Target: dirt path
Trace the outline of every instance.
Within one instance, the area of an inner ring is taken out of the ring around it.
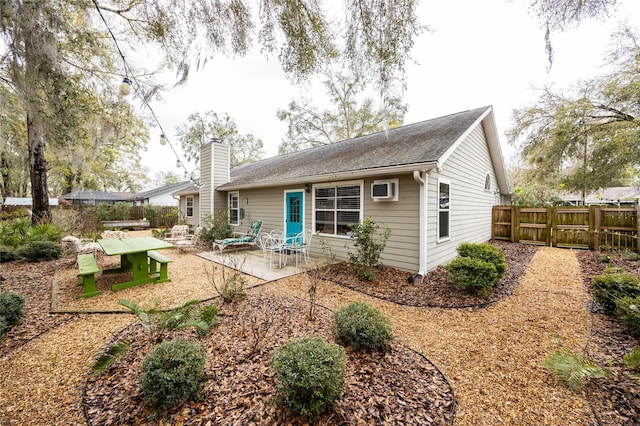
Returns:
[[[82,315],[26,344],[0,360],[0,425],[75,425],[86,424],[80,405],[79,393],[82,385],[99,349],[117,332],[134,319],[131,315]],[[10,388],[10,398],[1,390]]]
[[[366,296],[328,283],[320,303],[332,309],[354,300],[362,300],[374,305],[391,318],[395,336],[404,343],[428,357],[445,375],[454,389],[457,401],[456,425],[587,425],[591,415],[585,399],[557,385],[546,370],[540,366],[543,359],[555,349],[564,348],[580,353],[589,333],[589,315],[585,308],[588,298],[583,288],[578,261],[573,251],[559,249],[543,248],[538,251],[513,295],[485,309],[477,310],[419,309],[401,306]],[[290,292],[292,282],[280,281],[264,286],[264,292]],[[296,296],[305,297],[299,288]]]

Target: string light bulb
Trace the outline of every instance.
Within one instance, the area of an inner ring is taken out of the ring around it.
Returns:
[[[167,141],[165,134],[161,134],[160,141],[160,145],[166,145]]]
[[[131,81],[128,77],[124,77],[122,82],[119,87],[119,91],[122,96],[128,96],[131,92]]]
[[[188,177],[188,173],[185,169],[184,174],[184,178],[187,179]]]
[[[181,167],[181,163],[179,159],[178,159],[176,163],[176,167],[179,168]]]

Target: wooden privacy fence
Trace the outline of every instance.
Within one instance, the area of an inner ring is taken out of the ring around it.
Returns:
[[[639,227],[637,207],[629,208],[623,208],[600,206],[578,207],[536,207],[514,206],[494,206],[492,214],[492,239],[568,248],[630,250],[640,252],[640,246],[638,242]]]

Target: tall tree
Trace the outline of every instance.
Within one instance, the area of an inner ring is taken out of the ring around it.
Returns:
[[[179,71],[180,81],[186,81],[192,64],[203,65],[219,52],[246,53],[252,42],[251,35],[256,33],[264,52],[277,53],[284,70],[296,81],[315,72],[336,56],[336,30],[342,30],[342,39],[347,41],[345,54],[354,70],[374,70],[373,77],[380,87],[386,89],[401,75],[416,34],[422,30],[416,19],[417,0],[352,0],[346,3],[347,19],[343,26],[329,22],[321,0],[261,0],[256,23],[249,7],[250,0],[141,0],[130,2],[115,0],[5,0],[0,3],[0,27],[8,53],[1,56],[8,64],[9,78],[16,87],[26,108],[34,223],[50,217],[48,201],[47,164],[45,157],[45,143],[48,137],[46,118],[51,99],[57,95],[54,79],[70,74],[70,69],[82,69],[93,75],[101,73],[100,62],[90,55],[94,46],[104,46],[105,37],[96,37],[101,31],[95,25],[98,20],[93,10],[98,9],[115,34],[132,49],[140,45],[155,44],[165,56],[165,62]],[[64,49],[70,40],[86,40],[85,50]],[[133,71],[125,64],[126,73]]]
[[[27,183],[29,177],[26,122],[24,120],[24,109],[18,97],[4,84],[0,83],[0,197],[4,199],[9,196],[27,197]]]
[[[637,35],[627,28],[615,34],[616,47],[610,54],[614,70],[603,76],[578,83],[570,96],[557,93],[548,88],[544,89],[535,105],[514,111],[514,126],[509,132],[510,142],[517,146],[539,177],[556,174],[561,176],[559,183],[569,190],[580,191],[583,195],[588,191],[637,177],[640,173],[640,151],[637,146],[640,132],[640,48]]]
[[[553,64],[552,32],[565,31],[568,27],[577,25],[584,20],[590,18],[600,18],[607,17],[619,2],[618,0],[532,0],[530,3],[530,12],[536,16],[540,21],[545,31],[545,42],[549,63]]]
[[[264,145],[262,140],[258,139],[252,134],[240,134],[234,120],[226,114],[222,117],[211,110],[202,115],[195,113],[189,115],[186,123],[176,128],[181,147],[188,161],[192,160],[199,164],[200,146],[215,138],[230,146],[230,162],[232,167],[258,160],[264,156]]]
[[[304,149],[328,144],[347,139],[388,129],[402,124],[408,106],[398,97],[388,97],[383,107],[376,107],[372,98],[362,96],[366,88],[366,82],[361,78],[353,75],[341,73],[334,74],[326,73],[327,79],[323,82],[334,109],[321,111],[308,99],[292,100],[287,109],[279,110],[277,114],[279,119],[286,122],[288,126],[287,135],[279,147],[279,153],[295,152]]]

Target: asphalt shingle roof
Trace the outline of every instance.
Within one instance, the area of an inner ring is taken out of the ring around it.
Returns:
[[[395,128],[323,146],[274,157],[237,167],[231,170],[231,181],[220,188],[257,184],[274,183],[312,176],[328,175],[349,172],[433,162],[437,161],[490,107],[486,106]]]

